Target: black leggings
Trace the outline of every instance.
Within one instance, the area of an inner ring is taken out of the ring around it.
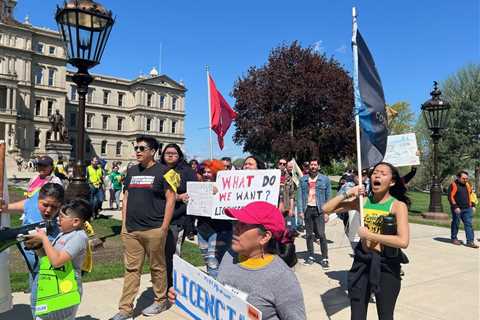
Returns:
[[[394,320],[394,312],[396,301],[400,292],[401,282],[399,275],[397,276],[389,272],[383,272],[382,270],[380,278],[380,291],[375,294],[376,303],[378,318],[380,320]],[[364,281],[365,285],[361,287],[360,293],[359,297],[355,299],[351,298],[350,300],[351,304],[351,320],[363,320],[367,319],[367,313],[371,290],[370,285],[368,285],[368,281]],[[362,277],[368,277],[368,274],[363,274]]]

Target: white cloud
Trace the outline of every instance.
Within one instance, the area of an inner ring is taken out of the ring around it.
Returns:
[[[322,47],[323,43],[323,40],[319,40],[313,43],[313,50],[320,54],[323,54],[325,51],[323,45]]]
[[[336,53],[345,54],[347,51],[347,47],[344,43],[344,45],[342,45],[336,49],[335,50]]]

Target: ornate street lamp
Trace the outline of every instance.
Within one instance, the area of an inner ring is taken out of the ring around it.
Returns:
[[[438,143],[442,136],[442,130],[446,128],[447,124],[450,107],[449,103],[444,101],[440,98],[441,92],[438,87],[438,83],[434,80],[434,86],[433,90],[430,94],[432,98],[425,102],[421,107],[426,124],[429,129],[432,133],[431,135],[433,142],[433,169],[432,184],[430,190],[430,199],[429,212],[423,214],[424,218],[443,219],[448,219],[448,215],[443,212],[443,208],[441,200],[441,196],[442,190],[439,182],[438,163]]]
[[[57,6],[57,11],[55,17],[59,31],[62,35],[69,63],[78,69],[72,80],[77,85],[77,89],[79,96],[78,111],[76,155],[77,161],[74,171],[74,177],[66,192],[66,197],[69,198],[79,197],[84,199],[88,199],[89,189],[85,176],[85,100],[89,84],[93,81],[93,77],[89,74],[88,70],[93,67],[99,64],[107,43],[114,21],[112,13],[100,4],[90,0],[71,0],[69,3],[65,2],[63,8]]]

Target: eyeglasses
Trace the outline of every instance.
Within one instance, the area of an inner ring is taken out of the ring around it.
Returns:
[[[278,162],[278,165],[280,165],[284,166],[288,163],[284,162]]]
[[[138,152],[143,152],[150,149],[149,147],[145,146],[135,146],[134,149],[136,152],[140,151]]]
[[[174,152],[165,152],[165,156],[170,156],[174,157],[178,156],[178,153]]]

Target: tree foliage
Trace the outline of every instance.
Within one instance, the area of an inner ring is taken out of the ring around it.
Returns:
[[[462,68],[456,73],[445,80],[441,85],[442,94],[441,98],[450,103],[451,107],[447,129],[443,133],[443,137],[439,145],[439,166],[440,176],[443,180],[454,174],[461,169],[465,169],[475,171],[478,187],[480,164],[480,65],[476,64],[471,64]],[[417,136],[419,141],[419,145],[423,152],[425,160],[424,165],[427,172],[431,171],[432,161],[430,149],[432,149],[431,140],[423,118],[419,117],[416,127]]]
[[[256,154],[270,161],[281,156],[307,159],[312,156],[317,156],[324,165],[335,159],[340,159],[353,154],[355,141],[354,136],[353,95],[351,78],[336,60],[317,53],[311,48],[302,48],[297,41],[291,44],[279,46],[271,51],[267,63],[261,67],[250,67],[245,76],[239,78],[234,85],[233,95],[236,100],[234,109],[238,113],[234,142],[243,145],[244,151]]]
[[[391,105],[386,105],[395,111],[396,115],[390,120],[388,125],[389,129],[389,134],[394,135],[408,133],[413,132],[413,128],[415,123],[415,115],[412,111],[409,102],[400,101],[395,103]]]

